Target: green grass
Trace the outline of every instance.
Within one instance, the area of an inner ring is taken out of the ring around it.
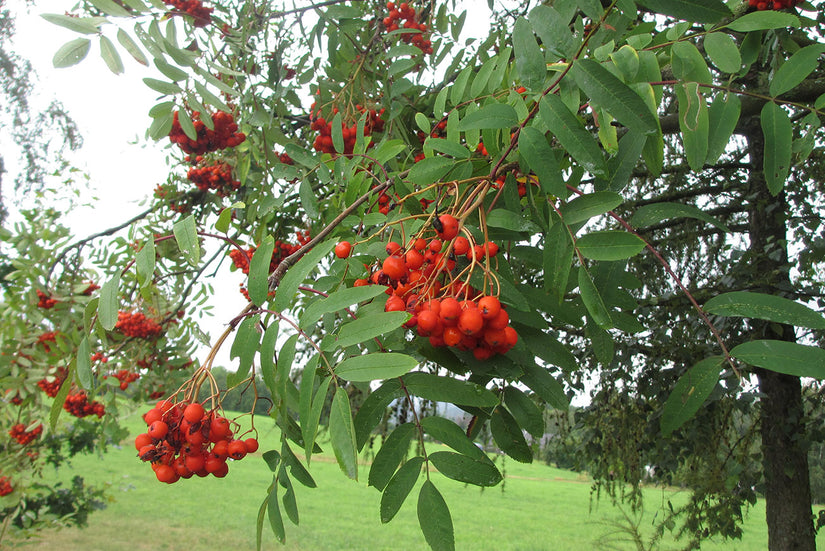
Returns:
[[[120,448],[111,450],[102,457],[77,457],[73,463],[73,474],[79,473],[91,483],[111,482],[113,500],[105,510],[91,514],[88,528],[49,532],[26,548],[71,551],[165,550],[254,549],[257,511],[272,479],[259,452],[231,465],[228,477],[184,480],[172,485],[158,484],[149,466],[138,461],[129,439]],[[506,475],[504,485],[483,490],[451,481],[434,472],[432,479],[451,508],[457,550],[531,550],[634,549],[616,524],[624,517],[606,501],[597,502],[590,500],[590,482],[579,475],[540,464],[524,465],[508,459],[503,465]],[[287,543],[284,548],[276,542],[267,523],[264,527],[264,548],[294,550],[409,550],[428,549],[417,523],[415,489],[391,524],[381,525],[379,518],[380,493],[366,485],[368,466],[361,466],[358,483],[345,477],[331,457],[314,457],[310,470],[319,487],[314,490],[295,484],[300,516],[300,526],[294,526],[286,519]],[[759,550],[767,548],[764,502],[760,501],[747,515],[744,539],[734,542],[709,542],[701,548],[713,550]],[[683,497],[660,489],[648,488],[645,495],[648,511],[639,524],[647,535],[651,534],[655,510],[670,497],[677,501]],[[261,452],[278,446],[278,434],[272,429],[260,432]],[[135,434],[144,427],[137,417],[127,425]],[[665,540],[661,549],[678,548],[672,540]],[[258,420],[259,430],[267,420]]]

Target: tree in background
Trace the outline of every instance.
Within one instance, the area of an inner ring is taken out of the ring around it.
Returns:
[[[693,547],[709,536],[738,537],[742,510],[764,486],[771,549],[814,549],[806,422],[800,377],[825,377],[819,333],[825,326],[815,289],[819,282],[817,194],[820,70],[822,20],[809,2],[631,1],[560,0],[496,5],[488,36],[461,41],[466,15],[451,2],[393,3],[335,1],[290,8],[267,2],[88,0],[70,14],[44,14],[49,21],[82,34],[56,52],[55,66],[72,67],[96,45],[111,71],[123,72],[122,52],[158,71],[143,81],[160,95],[147,132],[152,139],[168,139],[175,166],[143,218],[127,221],[129,236],[59,243],[55,269],[19,259],[12,275],[16,336],[4,341],[3,383],[20,408],[7,416],[48,419],[47,432],[58,429],[61,408],[78,410],[67,394],[105,403],[101,431],[117,417],[113,410],[160,392],[165,398],[146,414],[147,432],[136,439],[137,452],[163,482],[228,473],[229,465],[262,446],[274,480],[263,496],[258,532],[267,516],[278,539],[284,540],[283,516],[299,521],[292,483],[315,484],[299,454],[310,464],[323,418],[332,451],[346,476],[359,477],[357,457],[391,406],[398,414],[368,471],[368,483],[382,493],[380,519],[388,523],[415,488],[421,529],[432,549],[454,549],[451,513],[438,488],[446,478],[483,487],[499,484],[502,473],[473,440],[488,429],[497,447],[517,461],[533,461],[525,432],[539,439],[546,430],[541,405],[567,410],[570,394],[596,373],[600,379],[584,421],[590,429],[583,442],[598,487],[637,506],[644,467],[655,464],[662,481],[681,479],[694,491],[690,503],[662,523]],[[201,335],[191,317],[211,293],[203,278],[225,260],[247,276],[237,314],[200,364],[187,363]],[[226,418],[220,404],[231,388],[260,399],[255,382],[260,375],[272,401],[269,413],[281,429],[280,442],[259,441]],[[79,272],[63,262],[93,241],[100,244],[89,265],[102,288],[70,293],[63,280]],[[222,381],[210,371],[219,348],[229,345],[238,369]],[[453,403],[473,417],[466,430],[425,404]],[[3,462],[9,503],[26,493],[15,477],[29,466]],[[60,327],[61,345],[44,351],[20,337]],[[24,384],[27,373],[42,374],[60,390],[54,401]],[[430,438],[452,449],[434,451]]]

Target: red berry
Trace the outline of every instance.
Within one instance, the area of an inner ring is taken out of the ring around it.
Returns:
[[[184,410],[183,416],[186,421],[193,424],[198,422],[202,420],[204,416],[205,411],[202,405],[196,402],[195,403],[189,404]]]
[[[458,234],[459,224],[457,219],[451,215],[447,214],[443,214],[438,219],[439,224],[434,224],[437,233],[440,238],[447,241],[455,238]]]
[[[337,244],[334,251],[336,256],[342,259],[347,258],[350,254],[352,246],[348,241],[342,241]]]

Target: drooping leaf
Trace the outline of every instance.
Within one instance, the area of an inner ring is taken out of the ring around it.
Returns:
[[[381,497],[380,508],[380,517],[382,523],[387,523],[396,515],[408,495],[414,486],[421,472],[421,468],[424,461],[423,457],[417,456],[412,458],[402,465],[391,479],[384,489]]]
[[[528,431],[533,437],[540,438],[544,435],[545,425],[544,418],[542,410],[523,392],[515,386],[509,385],[503,391],[504,402],[506,406],[521,427]]]
[[[560,410],[566,410],[569,406],[570,402],[569,398],[565,395],[563,386],[545,369],[534,363],[523,366],[524,372],[521,381],[537,394],[544,402],[553,407]]]
[[[107,37],[101,34],[99,41],[102,58],[111,72],[117,75],[123,73],[124,69],[122,61],[118,52],[111,40]]]
[[[825,317],[809,307],[794,301],[778,296],[752,292],[737,291],[722,294],[712,298],[704,306],[705,311],[711,314],[726,316],[747,317],[814,329],[825,329]]]
[[[467,406],[484,407],[491,407],[498,402],[496,395],[489,390],[479,385],[470,382],[423,372],[412,372],[401,377],[407,389],[412,395],[438,402],[445,402]]]
[[[418,360],[405,354],[390,352],[386,353],[377,352],[373,353],[346,358],[335,367],[335,374],[343,379],[355,382],[367,382],[401,376],[418,366]]]
[[[281,398],[275,375],[275,353],[279,331],[279,324],[276,320],[268,326],[264,332],[261,342],[260,351],[260,369],[265,385],[273,397],[273,401],[277,402]]]
[[[111,331],[115,326],[118,320],[119,300],[120,272],[118,271],[114,276],[103,285],[100,291],[100,300],[98,306],[98,314],[101,325],[106,331]]]
[[[584,304],[588,312],[595,322],[602,328],[607,329],[613,327],[613,323],[610,314],[605,305],[603,300],[590,275],[584,266],[579,268],[578,281],[581,297]]]
[[[329,429],[331,444],[339,465],[344,473],[350,478],[357,480],[358,476],[355,433],[348,395],[342,387],[338,387],[334,395],[330,412]]]
[[[765,140],[763,163],[764,174],[767,186],[772,195],[776,195],[782,190],[789,175],[791,164],[793,127],[787,112],[780,106],[772,102],[767,102],[764,106],[761,113],[761,125]]]
[[[503,406],[499,406],[494,410],[490,420],[490,429],[497,446],[509,456],[518,461],[524,463],[531,463],[533,459],[532,451],[526,441],[518,424],[511,414]]]
[[[723,358],[718,356],[701,360],[681,376],[664,405],[660,425],[663,436],[668,437],[677,429],[693,417],[711,393],[719,379]]]
[[[482,487],[496,486],[502,479],[502,475],[493,463],[487,459],[481,460],[472,458],[458,453],[447,451],[438,451],[428,455],[430,461],[442,475],[457,481]]]
[[[75,373],[75,366],[71,365],[66,377],[61,385],[59,390],[52,403],[49,416],[50,428],[52,432],[54,432],[60,415],[63,410],[63,406],[68,395],[72,387],[73,380]]]
[[[434,551],[454,551],[455,547],[453,526],[448,506],[441,495],[433,484],[428,479],[422,486],[420,490],[417,507],[419,525],[430,548]]]
[[[809,377],[817,379],[825,379],[825,352],[822,348],[804,345],[792,342],[773,340],[754,340],[734,347],[730,352],[733,357],[751,365],[764,368],[776,372],[799,377]]]
[[[581,122],[568,108],[564,102],[558,95],[550,94],[542,98],[540,106],[540,115],[547,126],[561,144],[567,153],[581,165],[586,171],[598,176],[606,176],[607,170],[605,160],[597,141],[590,132],[586,130]]]
[[[358,450],[362,450],[372,431],[380,422],[384,414],[386,408],[395,400],[404,396],[401,386],[400,380],[396,378],[387,380],[380,386],[369,394],[362,404],[357,413],[354,420]]]
[[[239,358],[238,370],[229,374],[227,380],[227,385],[232,386],[242,381],[248,373],[258,349],[260,334],[257,327],[261,316],[255,315],[244,318],[238,327],[237,332],[230,353],[230,359]]]
[[[533,33],[531,25],[522,16],[516,20],[512,35],[513,46],[515,55],[515,63],[516,71],[525,87],[535,90],[542,88],[547,72],[544,56]]]
[[[268,279],[271,261],[274,248],[274,238],[270,235],[266,235],[259,246],[255,251],[249,265],[248,290],[249,296],[253,303],[259,306],[266,302],[269,290],[268,285]]]
[[[81,38],[76,38],[61,46],[55,54],[53,58],[53,66],[56,68],[65,68],[75,65],[84,59],[90,50],[91,42],[89,39]]]
[[[386,487],[399,465],[406,457],[410,450],[410,444],[417,430],[413,423],[404,423],[397,426],[386,438],[375,456],[370,469],[367,483],[381,491]]]
[[[645,242],[637,236],[629,232],[617,230],[606,230],[588,233],[577,239],[576,246],[583,256],[595,260],[613,261],[625,259],[636,255],[645,248]]]
[[[738,123],[741,111],[741,101],[737,94],[728,94],[718,93],[709,107],[709,135],[706,164],[714,164],[724,152]]]
[[[439,416],[429,416],[421,419],[421,425],[424,431],[434,439],[440,441],[460,453],[474,460],[491,462],[480,448],[478,448],[474,442],[468,438],[465,432],[457,424],[450,420]]]
[[[543,133],[534,127],[525,127],[520,131],[518,144],[520,153],[531,170],[538,176],[542,191],[558,197],[566,196],[566,188],[555,155]]]
[[[698,171],[702,169],[707,158],[709,139],[709,121],[707,105],[704,97],[697,83],[690,82],[675,87],[679,105],[679,125],[688,163],[692,170]]]
[[[88,336],[84,335],[78,346],[76,364],[76,370],[78,378],[78,381],[83,389],[92,390],[93,378],[90,359],[91,353]]]
[[[142,288],[147,286],[153,281],[156,257],[156,252],[153,239],[148,239],[142,248],[136,253],[136,269],[138,282]]]
[[[395,312],[383,312],[367,316],[362,316],[341,326],[334,344],[339,347],[344,348],[381,336],[402,326],[410,318],[410,314],[405,311]],[[340,372],[338,376],[343,376]]]
[[[283,521],[277,496],[277,492],[278,484],[273,482],[267,503],[267,509],[270,525],[277,540],[283,543],[285,540],[285,531]]]
[[[177,222],[173,226],[173,234],[180,250],[189,264],[195,266],[199,263],[200,257],[200,249],[194,215],[190,215],[185,218]]]

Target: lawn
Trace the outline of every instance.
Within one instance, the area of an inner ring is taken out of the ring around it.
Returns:
[[[260,454],[278,445],[278,434],[273,428],[260,432],[261,451],[233,464],[227,477],[184,480],[172,485],[159,484],[149,466],[138,461],[130,439],[102,456],[76,457],[73,472],[80,473],[91,483],[111,483],[112,501],[106,509],[91,515],[88,528],[53,531],[25,548],[68,551],[171,550],[254,549],[256,515],[272,478]],[[530,465],[498,460],[506,477],[503,485],[483,490],[456,482],[435,473],[431,477],[451,508],[457,550],[530,550],[635,549],[616,525],[623,515],[606,501],[591,501],[589,481],[577,474],[536,463]],[[311,489],[295,484],[301,523],[297,527],[287,521],[287,546],[279,546],[265,523],[264,549],[313,550],[408,550],[428,549],[417,524],[415,489],[391,524],[382,525],[379,519],[380,493],[366,484],[368,466],[361,466],[357,483],[345,477],[331,456],[314,457],[310,470],[319,487]],[[708,542],[702,549],[761,550],[768,546],[764,516],[764,502],[760,502],[749,513],[742,542]],[[646,490],[647,513],[640,522],[644,532],[650,535],[656,509],[669,498],[680,499],[673,491],[650,488]],[[144,429],[137,417],[129,425],[135,434]],[[672,540],[666,540],[660,549],[678,548]],[[259,430],[265,420],[256,420]]]

